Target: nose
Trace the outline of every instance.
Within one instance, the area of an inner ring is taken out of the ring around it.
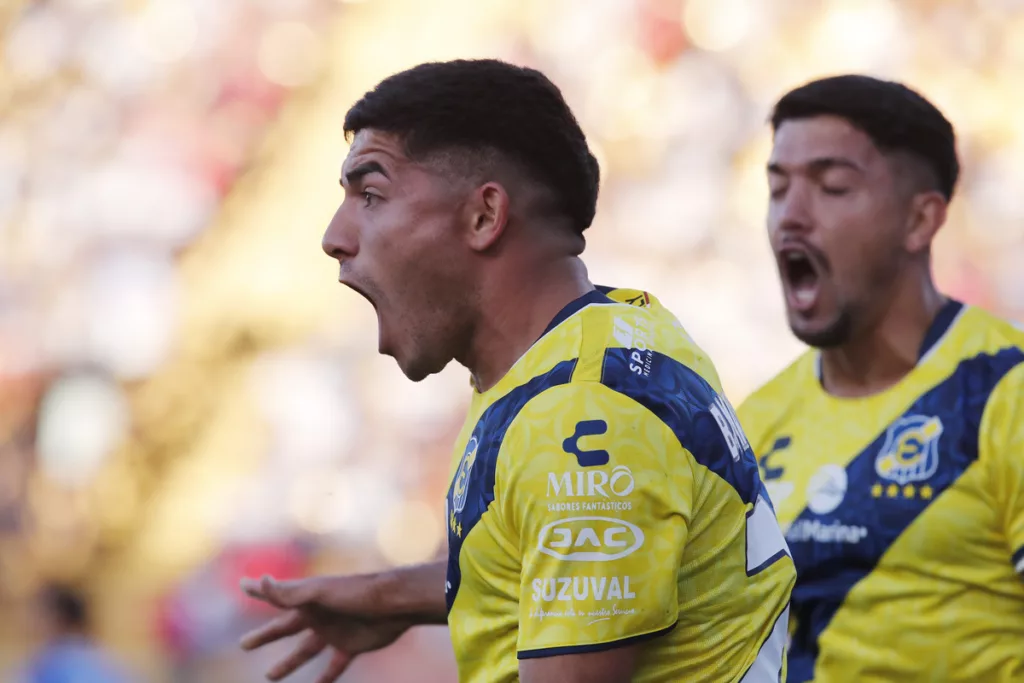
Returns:
[[[782,235],[806,234],[811,230],[814,224],[812,202],[813,200],[810,183],[799,180],[794,180],[780,197],[772,199],[768,215],[770,231]]]
[[[322,238],[322,249],[329,256],[339,261],[354,257],[358,251],[358,231],[354,222],[346,217],[345,206],[343,203],[337,210],[332,218]]]

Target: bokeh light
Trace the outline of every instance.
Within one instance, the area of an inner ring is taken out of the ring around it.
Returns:
[[[262,39],[259,49],[259,64],[263,73],[273,82],[286,87],[296,87],[309,83],[315,75],[319,65],[320,51],[317,35],[307,26],[300,22],[280,22],[268,28]]]
[[[695,46],[709,51],[723,51],[737,46],[757,24],[759,4],[751,0],[688,0],[684,5],[683,23]]]
[[[173,62],[186,56],[197,40],[198,28],[194,15],[186,2],[165,0],[151,0],[137,19],[137,36],[141,47],[150,58],[158,62]]]
[[[38,445],[41,469],[50,479],[69,485],[81,485],[87,483],[99,470],[106,456],[110,454],[124,436],[128,425],[128,412],[125,400],[118,386],[105,378],[86,374],[66,377],[56,381],[45,395],[40,411]]]
[[[377,537],[377,542],[387,560],[395,565],[402,565],[423,562],[433,558],[436,554],[442,540],[443,524],[435,506],[416,500],[406,500],[383,513],[383,518]]]

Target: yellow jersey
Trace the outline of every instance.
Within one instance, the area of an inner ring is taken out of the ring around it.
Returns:
[[[1024,526],[1024,332],[983,311],[952,301],[941,310],[926,337],[917,366],[896,386],[870,397],[844,400],[827,394],[820,385],[817,352],[810,351],[749,398],[739,409],[740,419],[749,436],[797,566],[798,580],[793,592],[789,676],[792,682],[875,681],[1024,681]]]
[[[570,304],[496,386],[474,397],[454,455],[446,511],[449,551],[446,590],[451,636],[462,682],[491,683],[518,681],[518,659],[598,651],[644,640],[634,681],[644,683],[692,680],[777,683],[783,670],[790,593],[796,572],[758,474],[757,464],[708,358],[692,343],[674,317],[643,292],[595,290]]]

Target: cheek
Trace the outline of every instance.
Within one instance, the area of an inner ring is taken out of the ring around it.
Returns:
[[[769,240],[773,242],[777,239],[779,230],[780,222],[781,210],[776,202],[770,202],[768,208],[766,216],[766,227]]]
[[[385,283],[399,284],[415,276],[422,260],[426,257],[417,243],[415,223],[411,224],[401,212],[382,207],[366,217],[366,221],[360,248],[361,255],[371,262],[375,277]]]
[[[891,240],[879,226],[855,226],[838,236],[830,247],[835,278],[841,289],[846,290],[852,299],[865,293],[873,291],[890,281],[900,259],[899,246],[893,244]]]
[[[392,288],[411,307],[441,312],[457,295],[465,279],[463,275],[465,262],[459,258],[458,245],[444,234],[434,230],[430,225],[421,223],[412,230],[390,238],[379,244],[381,263]]]

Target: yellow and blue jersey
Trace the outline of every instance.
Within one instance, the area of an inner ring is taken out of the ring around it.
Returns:
[[[450,629],[461,680],[482,683],[517,681],[519,659],[597,651],[643,641],[635,682],[693,680],[777,683],[783,673],[789,597],[796,573],[758,473],[757,464],[708,358],[692,343],[674,317],[643,292],[605,289],[591,292],[569,305],[495,387],[474,397],[453,458],[452,481],[446,501],[449,553],[446,591]]]
[[[740,419],[760,460],[761,472],[796,562],[799,579],[793,592],[789,681],[1024,681],[1024,521],[1024,332],[984,311],[952,301],[943,308],[928,333],[917,366],[893,388],[867,398],[845,399],[830,396],[820,385],[817,352],[809,352],[748,399],[739,410]]]

